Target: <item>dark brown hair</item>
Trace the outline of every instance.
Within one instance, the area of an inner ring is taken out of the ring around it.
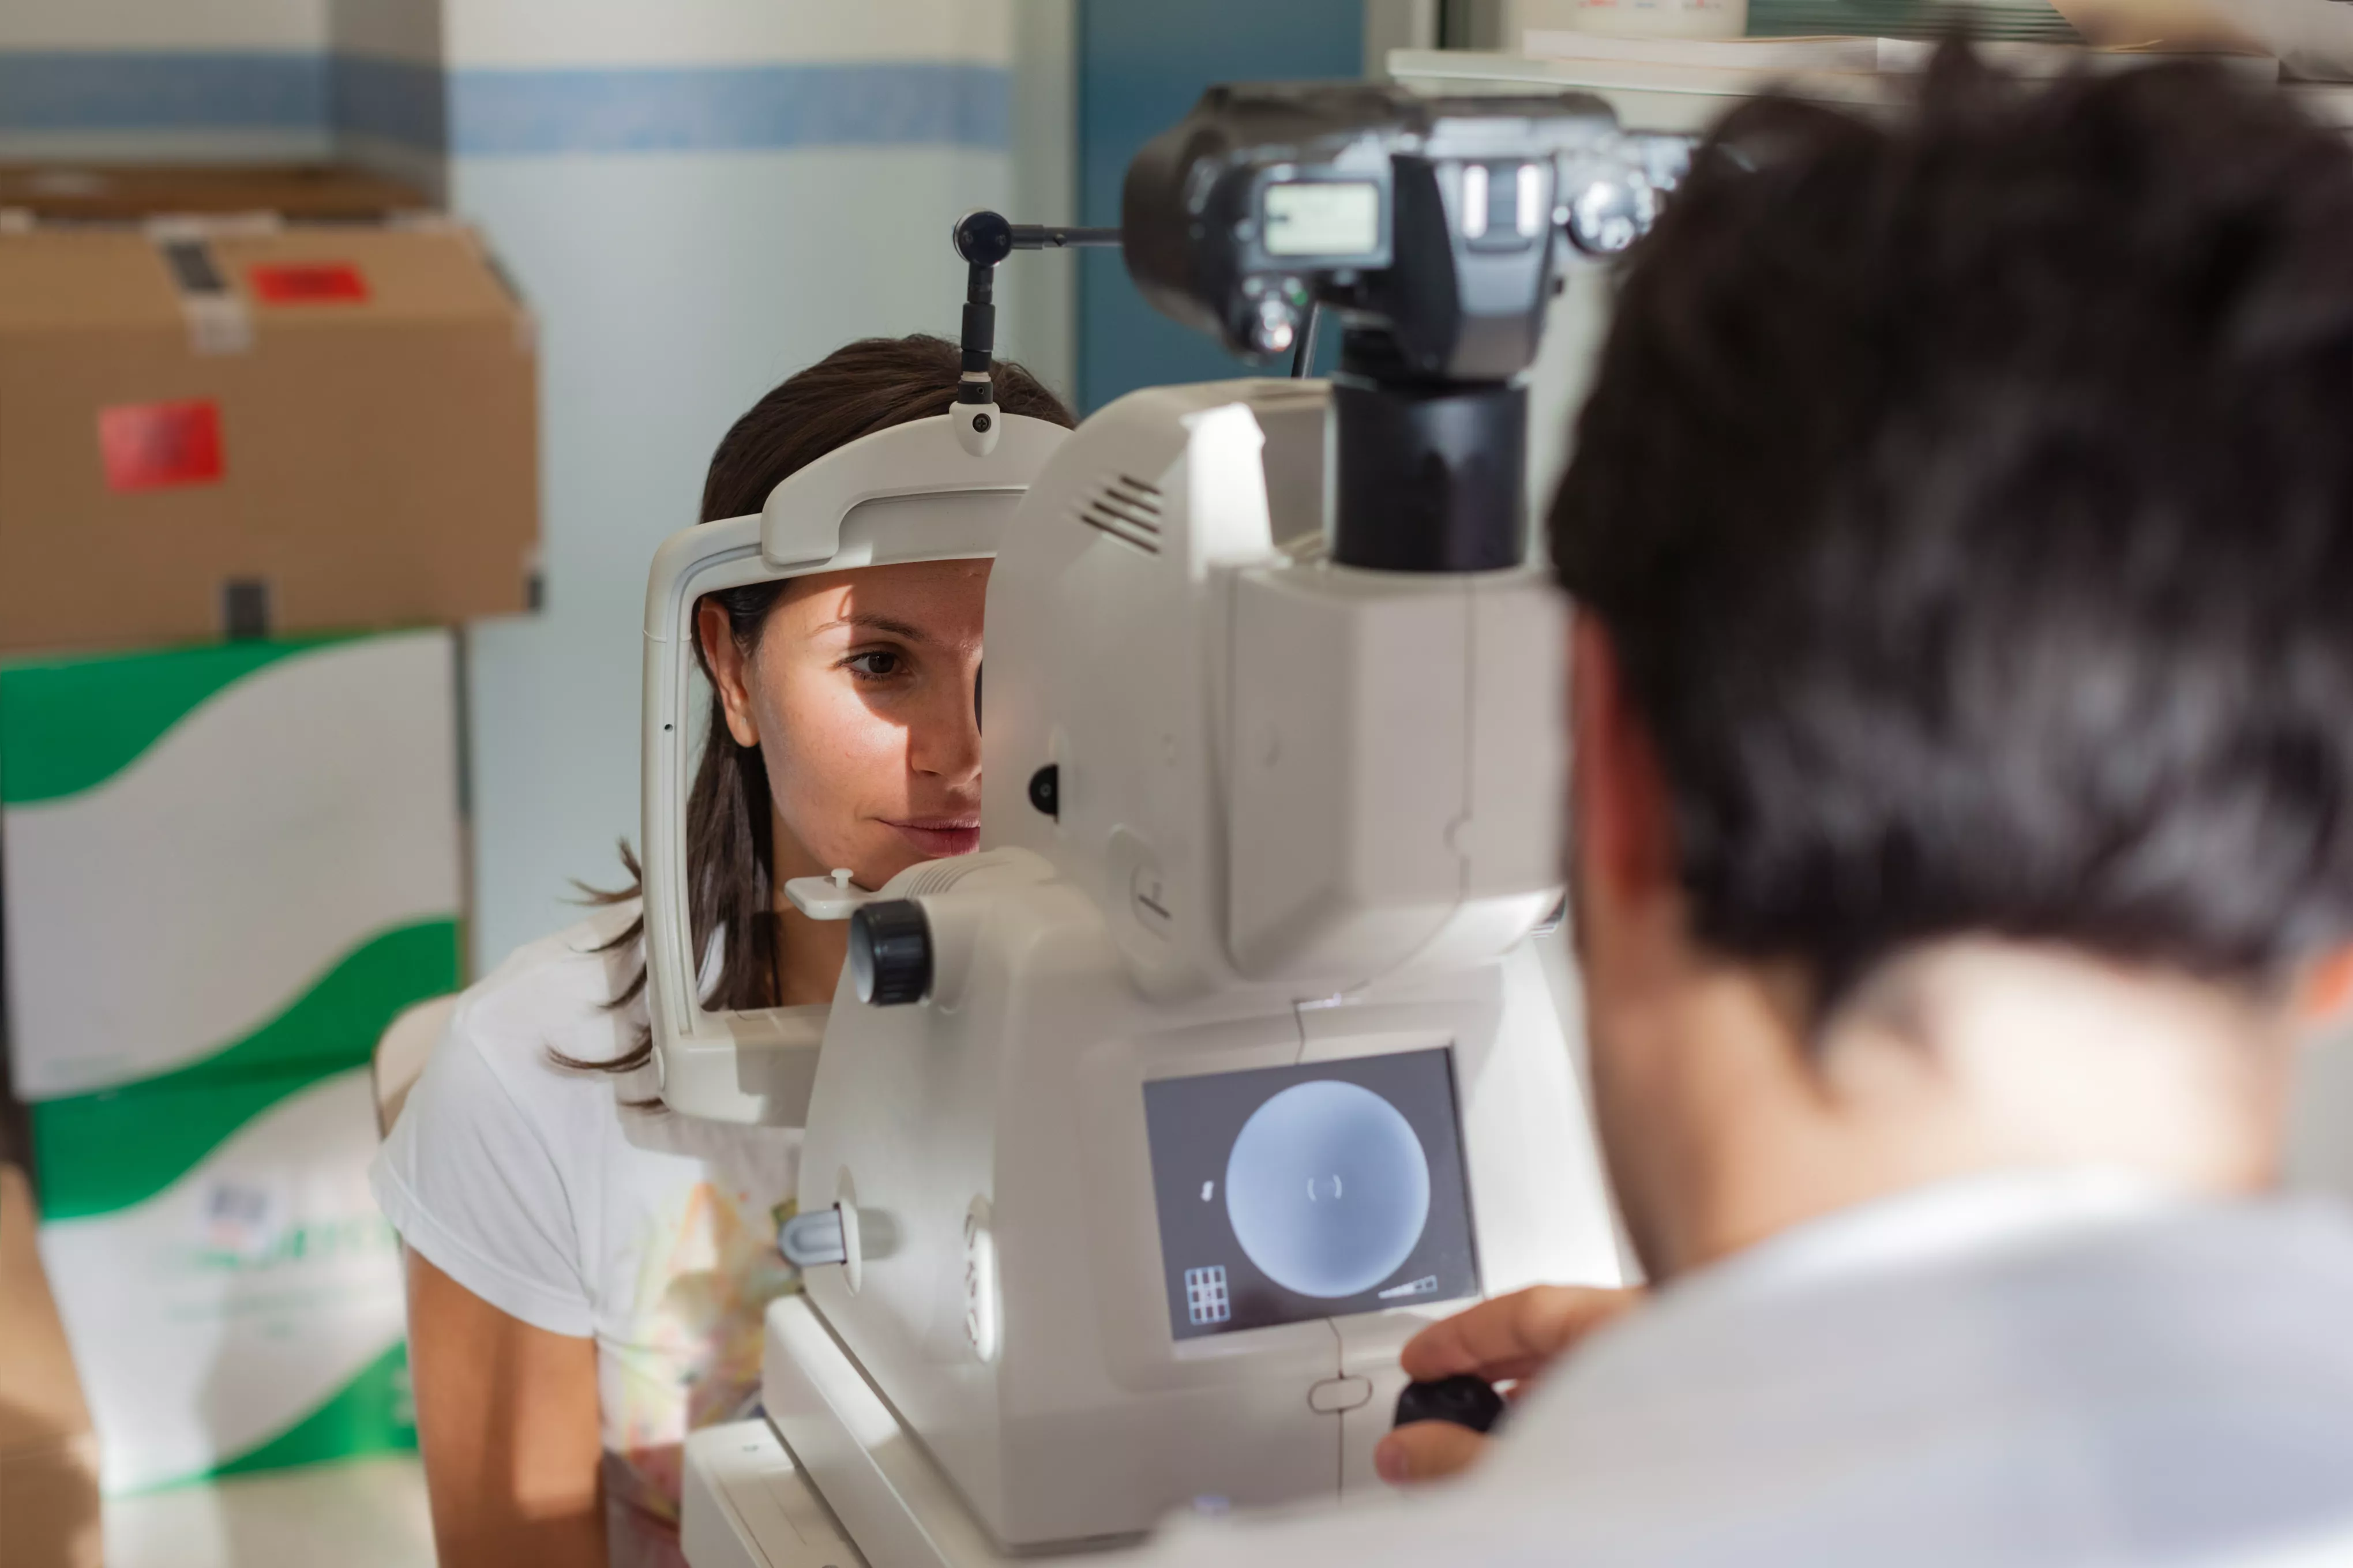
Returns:
[[[1605,623],[1670,787],[1680,871],[1698,934],[1721,952],[1801,961],[1831,996],[1903,946],[1980,932],[2231,979],[2264,980],[2353,929],[2353,151],[2281,93],[2203,64],[2172,63],[2029,86],[1947,47],[1911,113],[1867,118],[1772,97],[1733,110],[1630,260],[1551,519],[1554,554],[1569,594]]]
[[[700,511],[703,522],[757,512],[781,480],[831,451],[878,430],[949,412],[962,367],[957,345],[939,336],[918,334],[852,342],[777,385],[736,421],[718,445],[709,468]],[[705,745],[688,796],[685,875],[692,954],[708,954],[714,931],[719,934],[718,969],[704,1002],[716,1011],[749,1010],[778,1005],[772,854],[772,804],[760,749],[734,743],[714,689]],[[1001,359],[993,367],[995,401],[1002,411],[1069,426],[1076,422],[1067,406],[1026,368]],[[704,598],[725,608],[733,639],[748,654],[756,647],[768,615],[785,591],[786,579],[717,592]],[[565,1067],[621,1074],[649,1060],[652,1038],[648,1028],[627,1053],[608,1060],[583,1061],[555,1054]],[[641,897],[643,873],[626,841],[619,851],[631,885],[619,890],[584,889],[594,903],[614,905]],[[607,1005],[617,1010],[633,1004],[646,989],[647,970],[641,954],[628,981]],[[645,934],[641,912],[598,952],[634,949]],[[710,674],[698,637],[696,656]]]

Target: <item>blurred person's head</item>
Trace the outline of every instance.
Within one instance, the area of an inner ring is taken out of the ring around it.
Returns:
[[[2184,64],[2027,88],[1945,51],[1911,112],[1876,121],[1772,98],[1731,112],[1628,268],[1550,527],[1561,579],[1575,599],[1575,876],[1603,1135],[1639,1249],[1669,1273],[1826,1210],[1937,1177],[2000,1166],[2116,1165],[2206,1192],[2259,1187],[2275,1164],[2291,995],[2308,964],[2353,928],[2353,151],[2271,91]]]
[[[857,568],[753,584],[704,595],[696,607],[697,654],[712,688],[707,735],[688,797],[684,876],[694,952],[717,954],[703,1000],[714,1009],[743,1010],[830,999],[847,926],[809,922],[781,904],[784,881],[843,868],[871,889],[918,861],[969,851],[977,844],[981,753],[976,696],[989,562],[970,560]],[[779,384],[734,423],[712,454],[700,510],[704,522],[758,512],[777,483],[825,455],[881,429],[950,412],[962,370],[957,345],[934,335],[854,341]],[[993,369],[995,400],[1003,412],[1072,426],[1070,409],[1021,365],[999,359]],[[649,1043],[632,1052],[599,1068],[626,1071],[648,1059]],[[641,966],[617,1003],[632,1001],[645,984]],[[631,925],[616,944],[635,943],[642,926]]]

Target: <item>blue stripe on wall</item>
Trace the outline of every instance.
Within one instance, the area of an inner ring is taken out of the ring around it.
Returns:
[[[458,69],[364,58],[327,58],[311,54],[0,53],[0,131],[333,129],[460,155],[542,155],[583,153],[743,151],[810,147],[948,145],[1002,150],[1009,142],[1009,78],[1003,67],[948,62],[840,63],[600,69]]]
[[[1009,80],[1004,68],[966,64],[917,62],[883,64],[814,64],[602,70],[461,69],[449,78],[450,148],[459,154],[487,155],[936,144],[1003,149],[1009,140]]]
[[[321,130],[329,121],[329,75],[323,56],[301,53],[75,52],[0,52],[0,130],[18,132],[116,130]]]

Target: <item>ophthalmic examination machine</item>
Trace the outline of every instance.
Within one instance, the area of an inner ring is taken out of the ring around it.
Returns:
[[[1218,87],[1131,164],[1115,232],[1020,227],[976,213],[955,228],[966,271],[965,390],[951,414],[871,435],[786,479],[757,515],[685,530],[661,549],[648,590],[644,795],[649,996],[664,1099],[675,1113],[766,1123],[802,1143],[798,1212],[779,1239],[803,1286],[768,1310],[763,1419],[701,1432],[689,1444],[684,1546],[692,1563],[947,1568],[1047,1549],[1117,1552],[1174,1510],[1346,1500],[1377,1489],[1370,1458],[1405,1389],[1398,1348],[1434,1316],[1536,1280],[1618,1281],[1620,1251],[1575,1068],[1576,981],[1546,930],[1561,907],[1563,605],[1531,551],[1525,500],[1526,375],[1566,270],[1630,244],[1677,183],[1685,143],[1622,131],[1600,101],[1577,95],[1430,99],[1390,87],[1335,84]],[[981,849],[860,889],[843,875],[789,886],[806,913],[850,921],[850,960],[831,1006],[723,1015],[700,1005],[681,856],[695,599],[744,582],[894,561],[989,556]],[[1071,432],[999,412],[989,399],[993,268],[1020,248],[1113,242],[1154,305],[1254,360],[1307,353],[1318,328],[1341,333],[1337,374],[1155,387],[1117,399]]]

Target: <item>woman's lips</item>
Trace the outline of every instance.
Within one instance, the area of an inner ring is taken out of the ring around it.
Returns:
[[[890,826],[929,858],[941,858],[972,853],[978,847],[979,826],[976,818],[943,818],[887,822]]]

